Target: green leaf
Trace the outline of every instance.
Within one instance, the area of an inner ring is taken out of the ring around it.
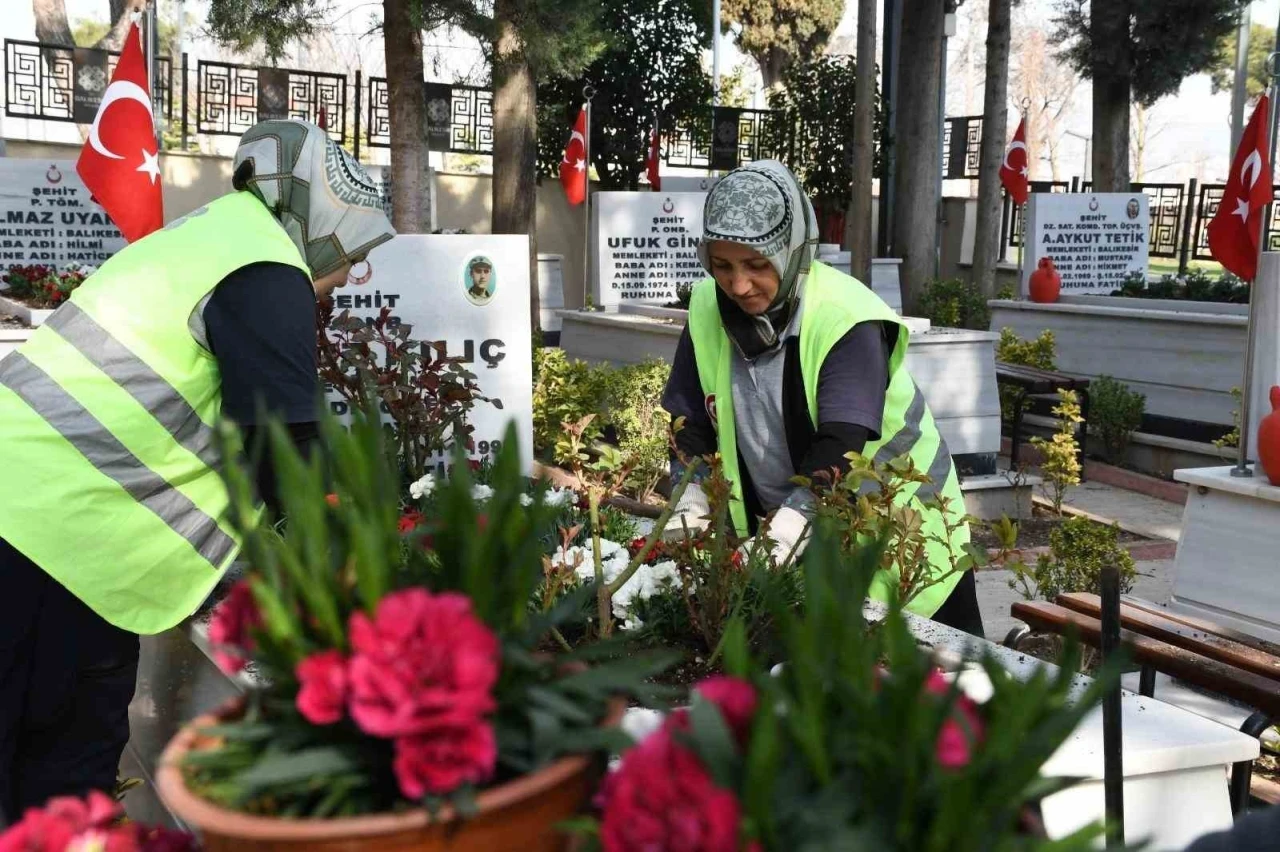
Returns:
[[[728,790],[736,790],[736,780],[740,772],[741,762],[733,736],[718,707],[695,693],[689,710],[690,730],[689,741],[718,786]]]
[[[275,786],[360,770],[359,764],[348,754],[336,747],[317,747],[289,753],[271,753],[263,756],[251,769],[239,774],[237,780],[249,790],[260,791]]]

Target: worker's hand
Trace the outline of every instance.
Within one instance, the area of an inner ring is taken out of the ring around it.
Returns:
[[[771,544],[769,554],[774,567],[782,567],[798,563],[807,545],[810,534],[810,521],[803,513],[788,507],[783,507],[776,511],[768,527],[766,541]],[[744,543],[741,548],[745,560],[756,546],[757,539],[753,538]]]
[[[663,541],[680,541],[687,536],[697,536],[709,526],[710,506],[705,493],[697,483],[689,482],[676,505],[675,510],[663,531],[662,537]]]

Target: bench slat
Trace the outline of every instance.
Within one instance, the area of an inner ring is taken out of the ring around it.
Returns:
[[[1136,608],[1188,626],[1212,635],[1216,635],[1268,654],[1280,657],[1280,645],[1207,620],[1177,612],[1148,601],[1128,596],[1122,596],[1122,602]]]
[[[1219,661],[1231,666],[1275,680],[1280,680],[1280,657],[1263,652],[1226,638],[1210,634],[1198,629],[1126,604],[1121,605],[1121,621],[1122,627]],[[1060,606],[1100,619],[1101,605],[1098,595],[1084,593],[1060,594],[1056,601]]]
[[[1227,665],[1195,653],[1128,630],[1121,630],[1122,640],[1137,662],[1195,685],[1246,704],[1274,716],[1280,714],[1280,683]],[[1041,602],[1016,602],[1011,609],[1013,616],[1024,621],[1033,629],[1063,634],[1075,631],[1082,641],[1094,647],[1100,646],[1101,624],[1098,619],[1053,604]]]

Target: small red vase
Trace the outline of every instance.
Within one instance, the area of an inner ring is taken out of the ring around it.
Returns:
[[[1053,303],[1059,300],[1061,285],[1061,276],[1055,268],[1050,257],[1046,256],[1040,259],[1037,269],[1030,274],[1029,285],[1029,293],[1031,301],[1039,303]]]
[[[1270,390],[1270,402],[1273,410],[1261,419],[1257,437],[1257,451],[1260,463],[1271,484],[1280,486],[1280,386],[1273,386]]]

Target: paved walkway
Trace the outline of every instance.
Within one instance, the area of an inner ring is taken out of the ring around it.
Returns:
[[[1063,503],[1075,508],[1116,521],[1125,529],[1146,536],[1177,541],[1180,537],[1181,526],[1184,507],[1179,504],[1098,482],[1089,481],[1080,485],[1069,487]]]

